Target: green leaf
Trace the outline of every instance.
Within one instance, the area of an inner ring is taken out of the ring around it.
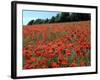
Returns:
[[[51,65],[51,60],[48,60],[48,65]]]
[[[58,61],[58,57],[54,57],[56,58],[53,58],[53,61],[57,63]]]
[[[68,58],[69,63],[71,64],[73,62],[75,55],[76,57],[76,51],[75,53],[74,49],[71,49],[72,54],[71,57]]]

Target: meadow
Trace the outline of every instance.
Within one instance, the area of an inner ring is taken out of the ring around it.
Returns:
[[[80,21],[76,22],[71,22],[57,23],[43,24],[39,24],[23,26],[23,69],[31,69],[48,68],[54,68],[71,67],[77,67],[90,66],[91,64],[91,32],[90,21]]]

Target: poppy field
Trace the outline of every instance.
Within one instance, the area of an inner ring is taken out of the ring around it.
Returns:
[[[23,69],[31,69],[48,68],[55,68],[72,67],[78,67],[87,66],[91,66],[91,32],[90,21],[80,21],[76,22],[71,22],[57,23],[43,24],[39,24],[23,26]]]

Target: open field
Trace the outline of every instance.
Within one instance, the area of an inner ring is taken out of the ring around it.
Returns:
[[[91,42],[90,44],[91,36],[91,28],[90,21],[79,21],[81,22],[77,22],[61,23],[43,24],[37,25],[33,25],[23,26],[23,69],[28,69],[45,68],[51,68],[68,67],[75,67],[86,66],[90,66],[91,60],[90,55],[91,57]]]

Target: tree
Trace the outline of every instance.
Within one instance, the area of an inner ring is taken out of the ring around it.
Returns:
[[[69,13],[65,12],[67,13],[63,12],[60,14],[60,22],[65,22],[70,20],[68,20],[69,18]]]
[[[86,20],[90,20],[91,18],[90,14],[84,13],[72,13],[71,18],[70,17],[71,21],[81,21]]]
[[[60,22],[60,14],[57,14],[55,17],[55,22]]]
[[[54,23],[55,21],[55,17],[53,15],[52,17],[49,21],[49,23]]]
[[[49,19],[47,18],[48,19],[44,20],[44,23],[49,23]]]
[[[77,21],[90,20],[91,19],[91,15],[87,13],[75,13],[65,12],[61,12],[59,13],[55,16],[52,16],[49,20],[48,18],[46,19],[40,19],[32,20],[27,24],[29,25],[38,24],[51,23],[57,22],[55,23],[60,22],[66,22]]]
[[[42,24],[43,22],[43,20],[41,19],[36,19],[34,22],[34,24]]]
[[[85,13],[81,13],[82,17],[82,20],[90,20],[91,19],[91,15],[87,13],[83,14]]]
[[[32,20],[26,25],[33,25],[34,24],[34,20]]]

